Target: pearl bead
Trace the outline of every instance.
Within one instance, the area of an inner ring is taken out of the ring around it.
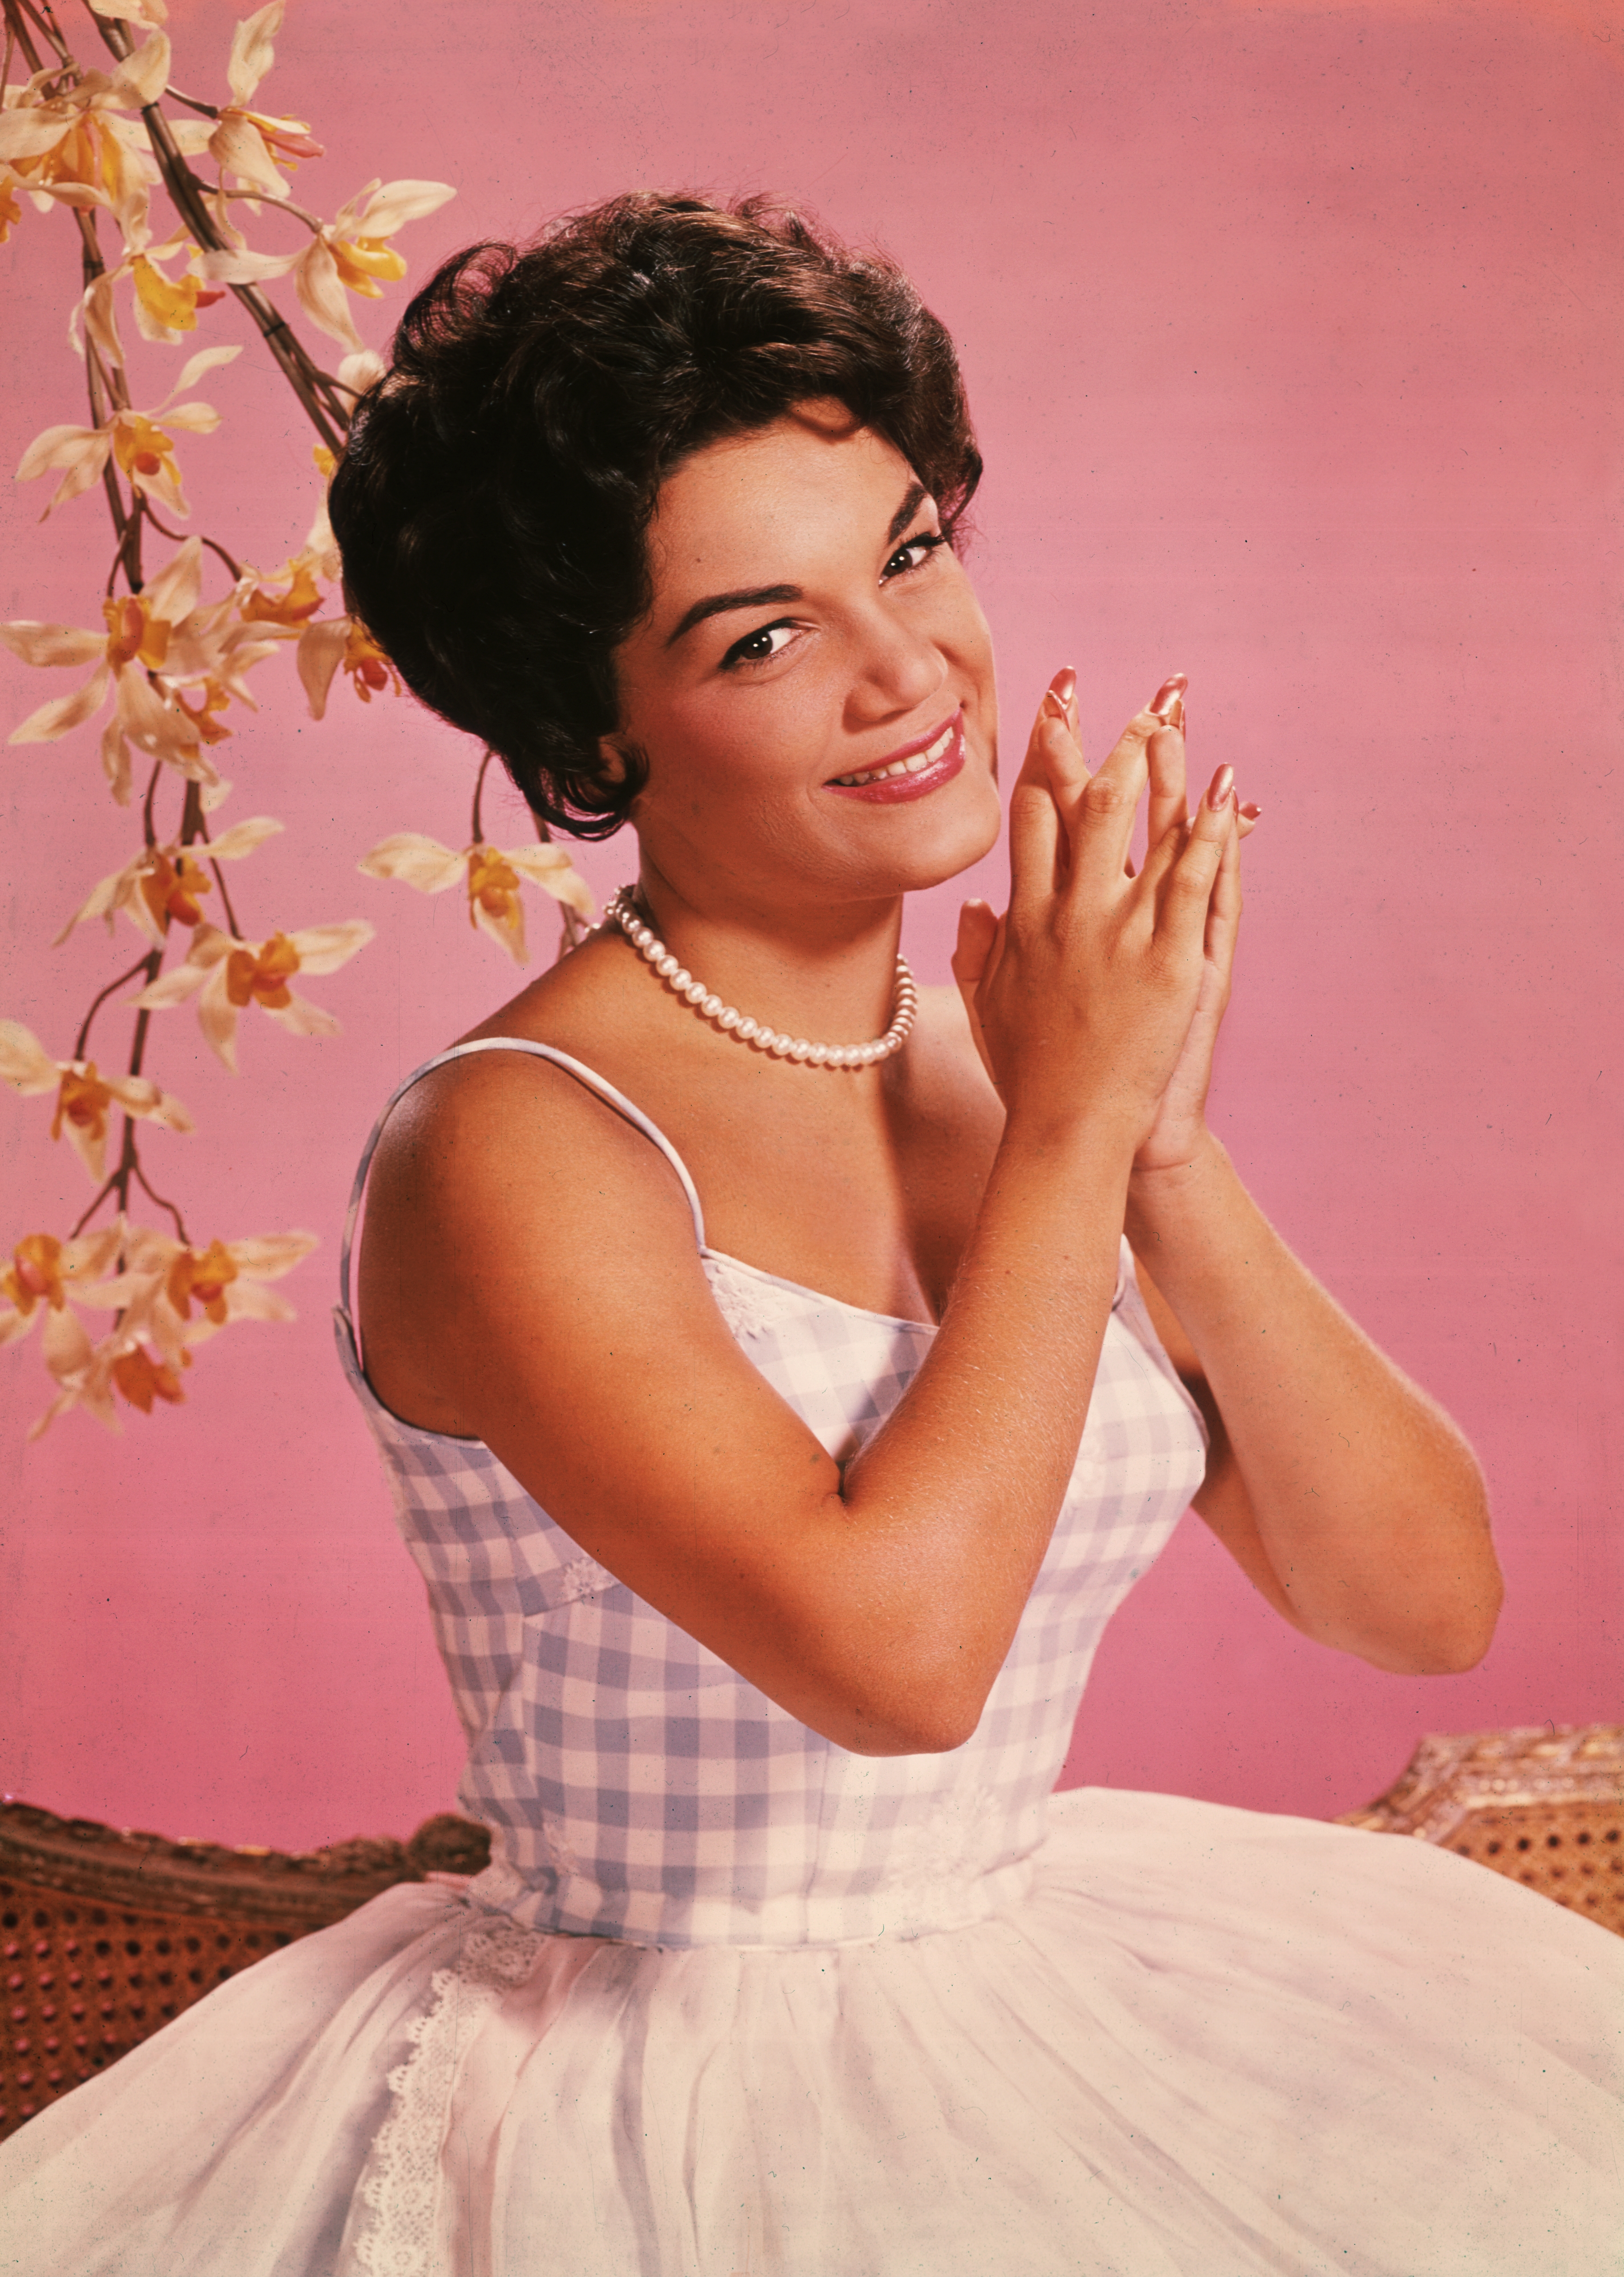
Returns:
[[[675,971],[670,977],[670,985],[674,993],[684,994],[692,977],[686,969],[679,965]]]
[[[676,973],[680,968],[676,958],[667,951],[655,961],[655,970],[664,977],[669,978]]]
[[[714,1020],[723,1009],[722,1000],[713,993],[704,993],[699,1001],[699,1008],[705,1017]]]
[[[804,1039],[797,1039],[791,1044],[789,1056],[797,1062],[804,1062],[809,1059],[812,1049],[811,1042]]]
[[[734,1014],[735,1032],[741,1040],[748,1042],[759,1034],[759,1024],[752,1017]]]
[[[733,1032],[741,1025],[741,1017],[734,1007],[723,1007],[716,1016],[719,1024],[727,1031]]]
[[[703,982],[696,979],[690,981],[682,992],[690,1002],[697,1006],[703,1006],[708,993]]]
[[[834,1048],[821,1044],[814,1044],[810,1047],[806,1056],[810,1063],[817,1065],[826,1065],[834,1054]]]
[[[778,1033],[774,1036],[770,1048],[775,1056],[787,1057],[793,1053],[793,1040],[784,1033]]]

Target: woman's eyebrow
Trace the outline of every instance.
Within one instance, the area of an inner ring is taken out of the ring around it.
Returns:
[[[777,584],[761,588],[717,594],[697,602],[690,607],[667,641],[666,647],[672,647],[698,624],[720,613],[767,605],[792,602],[804,598],[801,587],[789,584]]]
[[[666,647],[672,647],[697,625],[718,614],[769,605],[782,605],[804,598],[802,588],[789,584],[779,584],[712,595],[691,605],[667,638]],[[899,538],[928,494],[924,485],[916,481],[910,485],[887,530],[887,543],[893,544]]]

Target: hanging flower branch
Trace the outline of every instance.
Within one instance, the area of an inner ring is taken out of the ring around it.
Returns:
[[[0,641],[27,665],[87,675],[27,714],[9,740],[56,743],[102,717],[101,771],[113,801],[139,813],[141,842],[120,870],[96,884],[57,938],[97,918],[113,935],[120,911],[141,938],[141,955],[95,994],[63,1059],[14,1020],[0,1020],[0,1076],[22,1095],[54,1099],[50,1134],[74,1146],[95,1192],[66,1233],[24,1233],[0,1269],[0,1344],[24,1339],[37,1324],[56,1395],[34,1434],[75,1405],[118,1429],[116,1397],[144,1413],[179,1399],[194,1347],[235,1320],[291,1318],[286,1302],[263,1285],[292,1269],[315,1244],[306,1233],[194,1244],[180,1208],[149,1183],[141,1131],[192,1131],[186,1108],[144,1071],[153,1016],[194,996],[203,1035],[233,1073],[238,1015],[255,1006],[301,1036],[334,1033],[332,1015],[290,985],[335,971],[373,936],[363,918],[248,933],[239,920],[223,865],[242,861],[283,827],[263,815],[212,834],[210,819],[231,793],[215,762],[235,707],[257,709],[248,674],[289,645],[309,713],[319,720],[340,674],[362,702],[400,686],[393,666],[337,595],[339,565],[324,503],[300,552],[265,575],[211,534],[188,535],[181,442],[213,433],[221,415],[188,392],[242,353],[233,345],[201,347],[149,410],[135,408],[126,367],[125,324],[156,349],[179,347],[228,294],[246,310],[312,426],[317,470],[330,478],[357,398],[384,369],[355,329],[350,297],[374,299],[407,272],[393,237],[454,194],[442,183],[371,180],[326,220],[289,198],[289,174],[324,153],[305,122],[252,108],[273,60],[286,0],[271,0],[236,27],[217,106],[174,88],[164,0],[87,0],[78,27],[97,38],[112,68],[90,68],[76,56],[49,0],[0,0],[5,30],[0,108],[0,244],[32,206],[71,213],[79,256],[68,337],[84,363],[89,423],[51,425],[23,451],[18,479],[58,476],[42,519],[99,486],[112,525],[113,552],[103,594],[83,626],[25,621],[0,626]],[[562,850],[546,844],[500,853],[484,843],[479,812],[484,765],[474,793],[473,844],[461,856],[409,832],[385,841],[361,866],[435,891],[467,875],[473,920],[522,962],[522,876],[561,902],[566,945],[591,898]],[[333,372],[314,359],[263,289],[286,277],[309,321],[345,351]],[[293,253],[255,249],[239,224],[271,209],[307,232]],[[127,1047],[93,1056],[92,1030],[111,1003],[131,1019]],[[172,1234],[134,1222],[141,1196],[169,1218]],[[152,219],[155,192],[167,199],[174,224],[160,237]],[[80,1313],[111,1315],[94,1334]]]

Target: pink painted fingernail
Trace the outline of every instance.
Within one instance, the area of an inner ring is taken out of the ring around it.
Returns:
[[[1187,676],[1182,674],[1170,675],[1147,708],[1169,725],[1180,725],[1183,714],[1182,698],[1187,685]]]
[[[1233,794],[1234,778],[1233,767],[1227,763],[1218,768],[1212,781],[1208,796],[1208,803],[1212,811],[1217,811],[1231,799]]]
[[[1050,689],[1057,697],[1063,708],[1069,707],[1074,697],[1078,676],[1074,668],[1068,666],[1061,669],[1054,677],[1050,684]]]
[[[1067,714],[1064,703],[1055,689],[1051,688],[1045,692],[1041,709],[1041,716],[1046,719],[1055,720],[1064,724],[1067,723]]]
[[[1254,821],[1260,818],[1262,811],[1257,803],[1248,802],[1239,808],[1239,814],[1247,819]]]

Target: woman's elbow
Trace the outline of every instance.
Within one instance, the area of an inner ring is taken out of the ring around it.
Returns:
[[[1410,1618],[1391,1625],[1379,1638],[1355,1649],[1371,1664],[1391,1673],[1420,1675],[1466,1673],[1483,1660],[1494,1638],[1505,1588],[1497,1564],[1491,1564],[1461,1586],[1440,1593],[1430,1604],[1413,1608]]]
[[[889,1669],[883,1682],[856,1687],[824,1730],[850,1752],[876,1757],[947,1753],[964,1745],[976,1732],[996,1670],[985,1676],[957,1666],[944,1672],[938,1664],[911,1667],[900,1661]]]

